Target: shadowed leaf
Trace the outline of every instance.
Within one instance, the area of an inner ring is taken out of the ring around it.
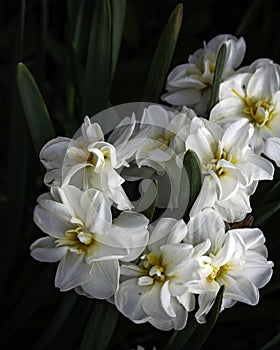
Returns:
[[[147,102],[159,102],[161,92],[165,83],[167,74],[170,66],[177,41],[181,26],[182,22],[183,12],[183,4],[178,4],[175,8],[171,14],[169,19],[163,31],[159,41],[158,45],[154,54],[152,62],[149,70],[142,98],[142,101]]]

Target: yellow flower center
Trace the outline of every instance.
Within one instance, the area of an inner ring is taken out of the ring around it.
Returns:
[[[95,166],[97,162],[97,157],[94,153],[90,152],[89,151],[89,155],[87,159],[87,163],[91,165]]]
[[[225,273],[229,271],[229,267],[225,264],[225,265],[219,267],[212,264],[210,264],[210,265],[212,269],[211,273],[208,275],[207,279],[211,280],[210,281],[218,279],[218,277],[220,277]]]
[[[169,147],[171,140],[174,135],[171,132],[168,136],[162,135],[164,134],[159,134],[156,139],[156,141],[160,142],[160,146],[159,147],[161,150],[166,151]]]
[[[159,281],[164,281],[166,277],[165,274],[165,269],[161,264],[161,259],[154,253],[148,253],[150,254],[146,254],[141,257],[141,262],[140,264],[146,269],[147,273],[147,275],[153,278],[154,280]]]
[[[236,95],[240,98],[241,98],[245,106],[243,110],[243,111],[248,119],[253,125],[254,126],[260,128],[264,126],[273,118],[273,114],[274,106],[268,101],[264,99],[265,100],[259,100],[255,101],[249,97],[244,98],[234,89],[232,89],[233,93]]]
[[[89,249],[90,248],[97,243],[93,238],[92,234],[88,232],[85,231],[82,227],[78,226],[77,228],[65,231],[65,237],[60,238],[55,241],[57,247],[62,246],[66,246],[70,248],[70,251],[77,253],[77,254],[86,253]]]
[[[219,160],[221,160],[223,159],[228,161],[232,163],[235,163],[236,159],[233,156],[226,153],[225,150],[221,149],[221,145],[219,145],[215,155],[215,158],[211,159],[204,167],[208,173],[208,170],[213,170],[216,174],[219,177],[223,175],[225,175],[225,169],[218,164]]]

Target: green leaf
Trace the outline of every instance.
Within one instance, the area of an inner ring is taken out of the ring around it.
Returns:
[[[185,348],[188,349],[197,350],[201,349],[202,345],[204,344],[212,330],[219,316],[223,297],[224,287],[225,286],[221,286],[215,300],[214,304],[211,309],[207,316],[206,323],[199,326],[193,333],[191,337],[187,343],[185,343]]]
[[[26,291],[14,309],[9,313],[1,330],[1,337],[6,337],[12,335],[22,327],[24,327],[24,324],[37,312],[48,304],[52,298],[53,303],[53,297],[54,287],[50,280],[51,276],[54,276],[56,266],[53,264],[48,264],[44,269],[39,275],[33,282]]]
[[[83,34],[83,27],[85,11],[85,0],[81,0],[79,4],[79,7],[77,16],[76,21],[74,34],[73,41],[73,47],[77,53],[78,52],[79,52],[81,42]]]
[[[46,48],[48,53],[55,62],[57,64],[60,66],[62,66],[65,64],[66,60],[66,50],[64,46],[57,40],[48,35],[44,38],[44,44]]]
[[[259,349],[260,350],[269,350],[269,349],[273,350],[273,349],[275,350],[275,345],[279,344],[280,342],[280,332],[274,336],[271,340]]]
[[[248,3],[248,9],[244,17],[240,22],[235,35],[238,37],[247,33],[248,30],[251,26],[252,22],[254,22],[256,15],[260,8],[261,3],[262,5],[263,0],[256,0]]]
[[[183,4],[179,3],[175,8],[171,14],[159,40],[148,74],[142,97],[142,101],[147,102],[154,102],[158,104],[162,90],[165,83],[167,74],[170,67],[182,22],[183,14]]]
[[[149,219],[150,223],[152,222],[155,211],[157,201],[158,193],[158,181],[156,180],[154,181],[154,185],[156,188],[156,196],[152,204],[145,210],[141,213],[143,214]]]
[[[48,141],[56,136],[55,131],[50,118],[45,104],[38,87],[32,75],[26,66],[22,63],[18,63],[17,70],[17,78],[18,86],[24,111],[28,125],[35,150],[37,155],[39,153],[43,145]]]
[[[92,310],[91,315],[88,321],[81,345],[79,350],[105,350],[110,342],[112,336],[118,321],[119,313],[115,306],[105,301],[95,300]]]
[[[211,110],[217,102],[218,101],[219,89],[220,84],[224,68],[225,60],[227,52],[227,49],[226,44],[223,44],[220,49],[218,53],[213,79],[213,82],[209,104],[209,109],[207,110],[211,111]]]
[[[112,16],[112,49],[111,72],[111,79],[113,79],[114,74],[117,64],[122,37],[124,25],[125,16],[126,12],[126,0],[111,0]]]
[[[259,207],[253,212],[254,220],[253,224],[255,228],[256,227],[260,225],[274,214],[280,209],[280,201],[276,201],[266,204],[263,205]]]
[[[66,293],[63,298],[49,325],[45,330],[43,334],[32,348],[32,350],[37,350],[49,349],[50,342],[53,340],[60,330],[69,316],[77,300],[78,296],[75,292],[71,291]]]
[[[184,345],[190,338],[199,325],[196,320],[193,314],[192,313],[192,317],[189,317],[186,327],[183,330],[179,331],[174,331],[169,341],[164,349],[165,350],[167,350],[182,349]]]
[[[93,115],[107,108],[109,103],[110,74],[111,62],[111,12],[109,0],[96,0],[93,15],[88,50],[85,74],[85,85],[83,97],[82,111],[84,115]]]
[[[186,326],[183,330],[174,332],[173,335],[164,350],[177,350],[184,349],[199,350],[203,344],[206,340],[213,328],[219,316],[223,295],[224,290],[224,286],[221,286],[217,295],[214,303],[212,307],[207,316],[206,323],[202,325],[196,322],[194,316],[190,319],[188,321]]]
[[[2,217],[5,218],[4,222],[3,232],[13,232],[13,245],[9,244],[10,239],[9,235],[3,235],[3,245],[11,247],[8,249],[4,249],[2,253],[2,258],[5,263],[0,265],[0,272],[1,276],[0,283],[0,291],[5,293],[5,284],[13,266],[19,264],[18,258],[19,256],[18,251],[21,246],[22,234],[22,225],[25,218],[26,203],[26,188],[28,180],[27,171],[28,171],[29,151],[27,128],[26,122],[24,118],[16,83],[16,70],[13,69],[13,75],[11,81],[11,92],[10,101],[11,107],[10,109],[8,149],[7,156],[7,172],[5,176],[6,180],[6,196],[7,200],[2,201],[0,211],[3,205]],[[24,29],[26,5],[26,1],[22,0],[20,8],[20,20],[18,34],[16,41],[13,59],[13,67],[15,67],[22,55],[25,27]],[[17,156],[15,162],[15,156],[21,154]],[[3,187],[3,193],[5,192]]]
[[[200,191],[202,185],[202,181],[201,170],[200,162],[195,152],[191,150],[188,150],[185,155],[184,160],[183,162],[185,171],[186,171],[187,179],[189,183],[189,198],[187,208],[185,212],[183,217],[186,222],[190,221],[189,220],[189,213]],[[186,186],[185,182],[181,185]]]

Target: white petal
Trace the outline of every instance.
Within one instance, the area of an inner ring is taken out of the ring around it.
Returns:
[[[158,319],[162,321],[169,321],[171,316],[167,314],[163,306],[163,304],[164,300],[161,299],[161,295],[162,283],[155,281],[153,285],[151,286],[147,292],[143,294],[142,301],[142,307],[146,314],[153,318]]]
[[[86,282],[90,279],[90,270],[91,266],[85,263],[84,254],[75,254],[70,252],[66,252],[68,253],[63,257],[58,266],[55,278],[55,286],[57,287],[62,291],[66,291],[71,289]]]
[[[56,168],[61,168],[63,164],[64,159],[71,140],[70,138],[64,137],[58,137],[56,138],[51,140],[47,143],[44,146],[41,150],[39,156],[41,161],[47,170],[53,169]]]
[[[161,98],[162,100],[167,102],[172,105],[178,106],[187,105],[189,106],[194,104],[200,101],[201,99],[201,94],[200,90],[195,90],[192,88],[185,88],[183,89],[177,90],[172,92],[168,92],[162,95]]]
[[[280,138],[278,137],[271,137],[267,139],[266,138],[265,145],[264,154],[276,163],[277,167],[280,167]]]
[[[156,225],[153,229],[150,236],[148,247],[150,251],[158,255],[161,253],[160,248],[163,245],[169,243],[178,243],[182,241],[186,234],[186,225],[183,220],[178,220],[171,218],[163,218],[158,221]]]
[[[92,263],[91,272],[90,270],[91,277],[89,281],[81,285],[82,289],[93,298],[102,299],[106,299],[110,297],[115,293],[118,288],[119,274],[119,265],[117,260],[112,260],[108,261],[101,261]]]
[[[250,80],[248,84],[247,91],[248,96],[253,97],[257,100],[261,100],[263,99],[270,100],[275,92],[279,89],[279,74],[276,68],[273,64],[268,64],[257,69]]]
[[[182,295],[177,297],[177,300],[183,305],[186,310],[190,312],[194,310],[195,306],[195,298],[194,294],[187,292]]]
[[[33,219],[37,226],[44,232],[56,238],[58,238],[64,236],[65,231],[66,231],[72,227],[72,225],[68,220],[67,222],[64,218],[58,217],[53,213],[46,210],[39,205],[37,205],[34,210]]]
[[[111,206],[103,192],[91,188],[84,192],[81,197],[81,201],[80,205],[86,217],[84,221],[85,226],[90,232],[95,233],[101,234],[105,233],[110,229],[112,222]]]
[[[211,176],[206,176],[203,181],[201,189],[191,209],[190,214],[191,217],[194,216],[200,212],[203,208],[212,207],[216,201],[217,199],[216,183],[215,182]]]
[[[164,264],[165,268],[165,272],[168,276],[172,276],[176,271],[177,270],[181,269],[186,266],[186,264],[190,259],[192,255],[193,251],[193,246],[189,244],[179,243],[175,244],[169,244],[161,246],[160,249],[162,253],[162,263]]]
[[[128,280],[121,283],[118,290],[116,291],[115,298],[115,304],[118,310],[122,313],[127,317],[132,320],[136,323],[143,323],[148,321],[149,317],[144,310],[142,304],[142,299],[146,292],[150,290],[150,286],[142,286],[138,284],[138,278],[133,278]]]
[[[220,282],[221,284],[225,284],[225,290],[224,295],[229,299],[233,299],[251,305],[256,305],[259,300],[259,292],[257,288],[246,278],[241,275],[238,275],[238,273],[232,273],[230,272],[225,275],[222,275]]]
[[[234,155],[236,149],[242,149],[248,145],[249,141],[253,134],[254,130],[253,126],[249,123],[248,119],[244,118],[239,120],[231,125],[226,129],[222,139],[221,144],[222,148],[228,153],[232,152],[232,150]]]
[[[191,218],[187,226],[188,228],[188,233],[184,241],[191,244],[196,245],[202,242],[204,242],[209,238],[211,242],[211,249],[214,249],[218,247],[221,247],[225,239],[225,225],[223,219],[212,209],[207,208],[202,211],[196,216]]]
[[[66,253],[68,248],[66,247],[56,247],[55,243],[55,239],[51,237],[45,237],[37,240],[30,246],[31,252],[31,256],[35,259],[39,261],[46,262],[56,262],[60,260]]]
[[[208,293],[199,295],[198,300],[199,304],[199,308],[196,313],[195,316],[197,322],[201,324],[206,322],[206,316],[207,314],[210,310],[214,303],[217,292],[215,292],[209,293],[211,292]]]

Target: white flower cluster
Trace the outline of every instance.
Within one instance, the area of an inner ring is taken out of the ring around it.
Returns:
[[[235,71],[242,61],[245,51],[245,40],[223,35],[213,39],[189,58],[189,63],[175,68],[168,78],[165,100],[181,108],[177,110],[154,104],[146,107],[138,121],[134,114],[123,119],[108,136],[104,136],[100,125],[85,117],[79,133],[72,139],[61,137],[49,141],[41,151],[40,158],[46,169],[44,181],[50,191],[40,196],[34,212],[34,221],[47,236],[40,238],[31,245],[31,257],[44,262],[59,262],[54,283],[62,292],[73,289],[80,294],[92,298],[104,299],[114,304],[120,312],[135,323],[150,323],[160,330],[182,329],[186,326],[189,312],[194,311],[197,322],[204,323],[220,288],[224,286],[221,310],[231,307],[238,301],[252,305],[259,302],[259,290],[271,279],[273,263],[269,261],[263,233],[257,228],[233,228],[232,223],[241,222],[251,210],[250,198],[261,180],[272,180],[275,166],[267,158],[279,165],[280,127],[280,105],[277,100],[280,95],[280,71],[277,65],[264,59]],[[181,210],[188,206],[188,193],[182,180],[185,169],[183,159],[189,149],[196,153],[201,169],[202,187],[190,211],[189,220],[185,221]],[[144,186],[146,180],[159,178],[157,208],[169,209],[150,222],[126,188],[125,183],[137,181],[146,189],[141,204],[149,197],[150,187]],[[199,116],[202,106],[207,106],[218,50],[224,42],[228,48],[224,78],[220,88],[219,101],[210,112],[210,118]],[[171,192],[167,191],[166,183],[160,181],[165,175],[168,179]]]

